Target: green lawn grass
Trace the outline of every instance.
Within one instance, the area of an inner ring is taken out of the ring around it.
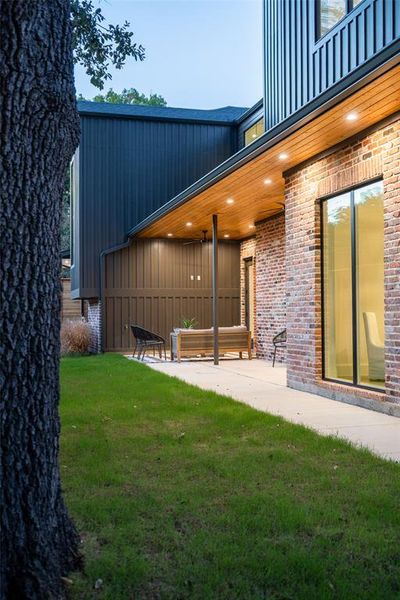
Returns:
[[[400,599],[400,466],[380,459],[334,438],[327,438],[268,414],[263,414],[223,396],[201,390],[118,355],[108,355],[62,359],[62,421],[61,464],[63,484],[69,508],[84,540],[85,574],[72,574],[71,596],[75,599],[147,600],[152,599],[184,600],[341,599]],[[100,591],[92,589],[96,579],[104,580]]]

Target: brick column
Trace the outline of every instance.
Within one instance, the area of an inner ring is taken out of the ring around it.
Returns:
[[[383,129],[381,140],[384,146],[384,150],[382,159],[384,178],[384,217],[385,239],[385,351],[386,394],[388,399],[400,404],[400,119],[391,126]]]
[[[101,303],[97,298],[87,300],[88,309],[87,312],[87,318],[91,331],[91,341],[89,347],[89,352],[94,353],[99,353],[101,350]]]
[[[285,218],[284,214],[280,214],[257,224],[256,233],[256,311],[257,357],[271,361],[273,356],[273,346],[272,341],[274,336],[286,328],[286,293],[285,282],[286,278],[285,255]],[[286,354],[285,349],[279,349],[276,358],[277,362],[285,362]]]
[[[287,314],[287,380],[288,386],[300,389],[306,389],[307,385],[313,383],[321,378],[321,324],[320,301],[321,297],[319,219],[319,212],[316,200],[317,181],[324,176],[324,169],[320,163],[315,163],[287,178],[285,191],[286,203],[286,282]]]

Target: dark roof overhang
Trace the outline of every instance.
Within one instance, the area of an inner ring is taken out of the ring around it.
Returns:
[[[143,105],[117,104],[87,101],[78,101],[77,104],[78,111],[81,117],[87,116],[143,120],[158,121],[170,121],[174,122],[214,124],[225,125],[229,126],[236,125],[238,119],[249,110],[247,108],[228,106],[216,109],[195,109],[168,107],[162,107]]]

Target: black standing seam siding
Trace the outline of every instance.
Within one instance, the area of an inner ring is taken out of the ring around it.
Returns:
[[[80,172],[78,214],[75,219],[80,223],[79,248],[73,278],[74,297],[99,297],[99,256],[101,251],[124,242],[127,231],[201,177],[231,156],[237,148],[237,126],[232,123],[205,123],[134,119],[104,115],[96,116],[83,113],[81,117],[81,140],[79,152],[79,164]]]
[[[265,86],[264,90],[266,121],[266,130],[284,121],[288,117],[394,42],[400,39],[400,0],[364,0],[356,6],[334,27],[320,39],[316,39],[318,12],[318,2],[310,0],[264,0],[265,26]]]

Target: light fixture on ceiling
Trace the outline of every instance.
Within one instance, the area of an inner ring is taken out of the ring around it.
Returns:
[[[228,234],[224,234],[224,238],[228,238],[231,236]]]
[[[255,227],[255,225],[253,224],[249,224],[249,229],[254,229]]]
[[[272,183],[272,180],[269,178],[267,178],[264,180],[264,184],[268,185]]]
[[[286,160],[288,158],[288,154],[284,152],[278,155],[278,158],[281,160]]]
[[[232,198],[228,198],[226,201],[226,203],[231,205],[232,204],[234,203],[234,199]]]
[[[186,222],[186,226],[189,227],[191,227],[192,226],[192,222]]]
[[[352,121],[356,121],[358,118],[358,117],[357,113],[353,112],[351,112],[346,115],[346,120],[352,122]]]
[[[257,136],[257,134],[255,133],[254,134],[253,132],[252,137],[254,140]]]
[[[171,237],[174,235],[171,233],[167,233],[167,237]]]

